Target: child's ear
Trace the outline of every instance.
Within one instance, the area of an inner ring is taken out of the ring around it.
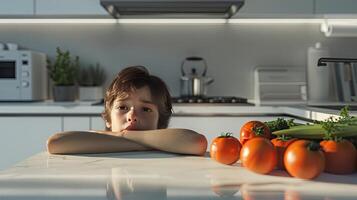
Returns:
[[[106,127],[109,129],[111,129],[111,123],[107,121],[105,121]]]

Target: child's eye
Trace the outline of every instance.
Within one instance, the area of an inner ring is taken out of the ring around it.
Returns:
[[[148,112],[152,112],[152,109],[147,107],[145,107],[144,106],[143,111]]]
[[[128,110],[128,107],[126,106],[118,106],[117,109],[122,110]]]

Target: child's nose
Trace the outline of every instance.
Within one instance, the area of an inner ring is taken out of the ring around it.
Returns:
[[[129,122],[137,122],[137,116],[135,111],[133,107],[132,109],[131,107],[130,112],[128,112],[127,119]]]

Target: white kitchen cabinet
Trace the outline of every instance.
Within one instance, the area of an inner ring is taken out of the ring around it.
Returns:
[[[214,138],[218,136],[222,133],[231,132],[235,137],[239,138],[240,133],[240,129],[244,123],[253,120],[263,121],[261,122],[275,120],[279,117],[277,116],[253,116],[249,117],[219,116],[175,116],[171,118],[169,126],[171,128],[184,128],[193,130],[201,134],[205,135],[207,139],[209,144],[213,141]],[[295,120],[295,122],[302,123],[306,123],[305,121],[299,120]],[[287,117],[283,116],[284,119],[291,119],[291,117]]]
[[[246,0],[242,8],[238,12],[235,18],[242,16],[253,17],[267,17],[286,16],[290,16],[299,15],[297,16],[306,15],[310,16],[313,14],[313,10],[314,0]]]
[[[34,0],[0,0],[0,15],[33,15],[34,13]]]
[[[315,13],[318,14],[357,14],[357,1],[355,0],[315,0],[316,2],[316,9]]]
[[[107,16],[108,14],[100,4],[100,0],[36,0],[36,4],[35,11],[36,15],[102,15]]]
[[[73,116],[69,117],[65,116],[67,117],[63,117],[63,131],[80,131],[89,130],[90,128],[90,117],[76,117],[78,116],[71,117]]]
[[[62,128],[61,125],[61,117],[25,117],[20,116],[12,117],[5,116],[7,117],[0,117],[1,136],[0,145],[0,170],[4,169],[26,158],[42,151],[46,151],[46,141],[48,137],[57,132],[60,132]]]
[[[105,130],[105,123],[102,117],[90,117],[90,125],[91,123],[90,129],[93,130]]]

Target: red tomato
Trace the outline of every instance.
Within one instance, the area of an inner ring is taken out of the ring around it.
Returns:
[[[244,143],[250,139],[258,136],[268,138],[266,139],[270,139],[271,135],[270,129],[269,129],[267,125],[266,126],[263,122],[257,121],[249,121],[242,126],[240,132],[240,141],[243,146],[244,144]]]
[[[329,140],[325,140],[321,142],[320,143],[320,144],[324,153],[326,161],[325,164],[325,172],[327,172],[335,174],[349,174],[354,172],[355,170],[356,156],[356,149],[352,143],[350,141],[346,140],[339,141]]]
[[[285,152],[284,157],[284,165],[286,169],[291,176],[300,178],[305,179],[311,179],[316,177],[324,170],[325,164],[325,157],[322,151],[319,144],[311,141],[305,140],[297,140],[288,146]]]
[[[277,150],[277,168],[280,169],[285,169],[283,160],[285,151],[288,146],[292,143],[298,139],[294,138],[289,139],[281,138],[275,138],[271,140],[271,141],[276,148]]]
[[[226,134],[221,136],[214,139],[210,147],[210,157],[221,163],[226,164],[228,165],[233,164],[239,160],[240,151],[241,149],[241,145],[238,139],[232,136],[233,135],[228,133]]]
[[[270,172],[276,167],[277,161],[277,152],[273,144],[268,139],[261,137],[258,137],[251,139],[244,144],[242,148],[240,156],[242,163],[243,166],[257,173],[266,174]]]

